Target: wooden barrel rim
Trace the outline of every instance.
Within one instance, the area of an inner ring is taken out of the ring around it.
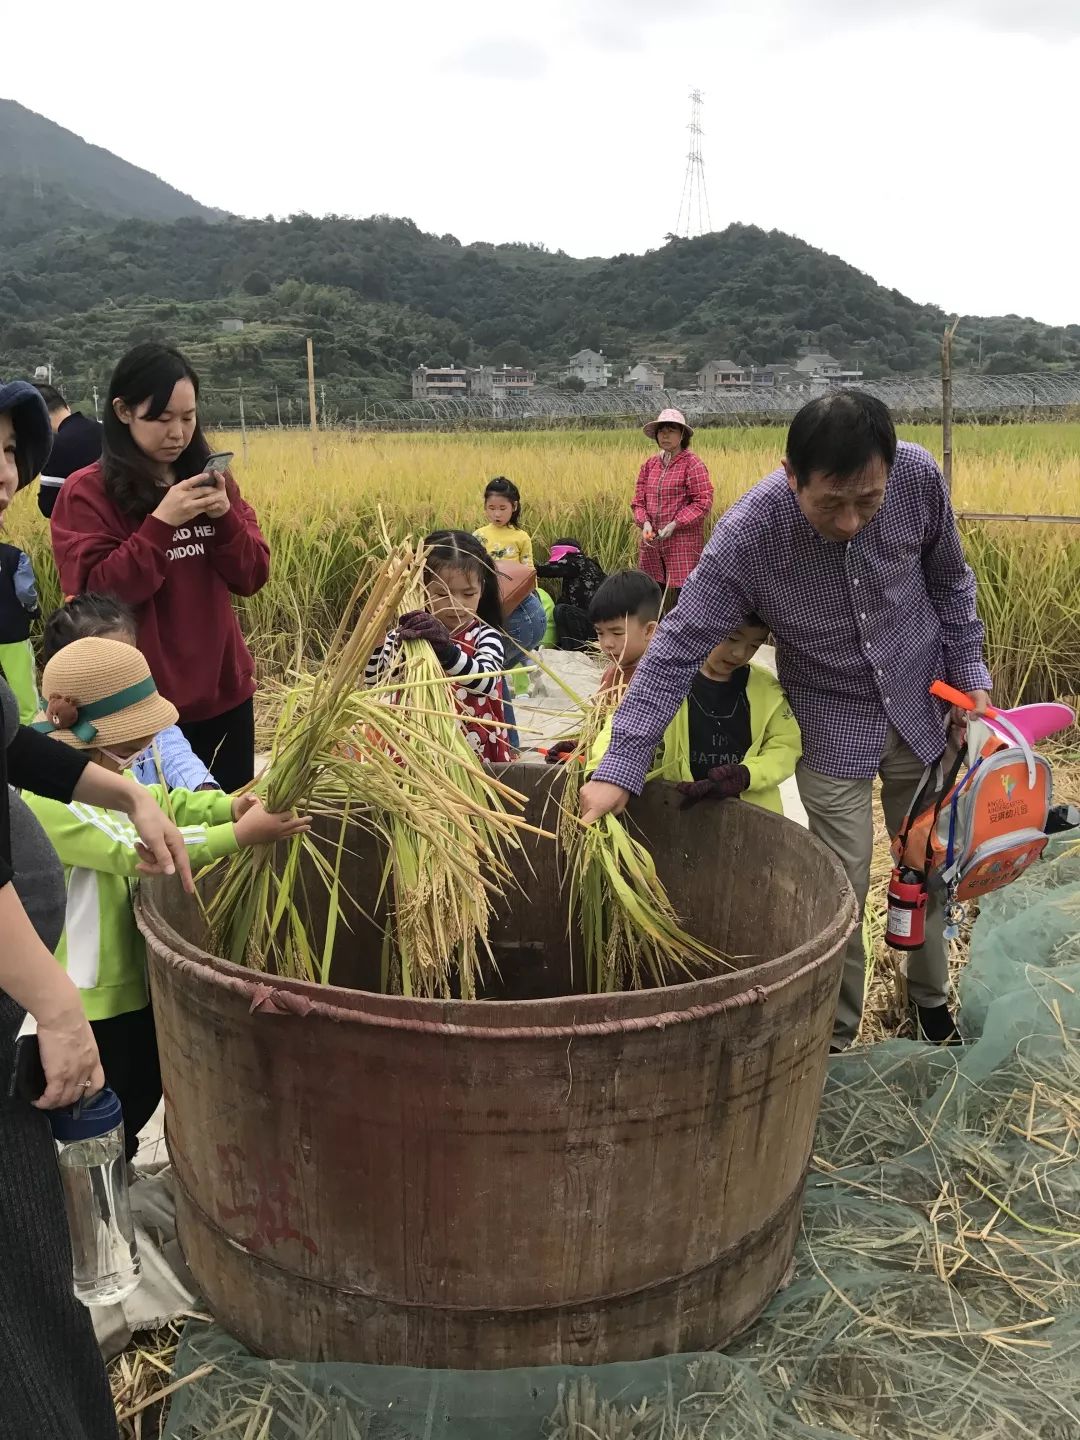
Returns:
[[[704,1020],[716,1015],[767,1002],[769,996],[785,989],[828,962],[834,947],[827,946],[809,962],[770,985],[755,984],[745,991],[706,1005],[695,1005],[646,1015],[575,1023],[509,1027],[475,1026],[376,1013],[361,1008],[353,1009],[310,998],[306,991],[314,987],[305,982],[293,982],[298,990],[275,985],[253,972],[218,959],[210,965],[193,946],[188,947],[154,909],[148,910],[141,897],[136,906],[137,923],[149,945],[179,971],[203,971],[207,979],[249,1002],[249,1013],[267,1015],[316,1016],[330,1020],[414,1033],[485,1040],[542,1040],[633,1033]],[[839,918],[853,928],[853,898],[849,895]],[[190,951],[187,955],[166,942],[158,927]],[[413,1005],[438,1005],[454,1002],[412,1001]],[[574,1000],[602,1000],[611,997],[585,995]],[[502,1004],[518,1004],[531,1002],[495,1002]]]

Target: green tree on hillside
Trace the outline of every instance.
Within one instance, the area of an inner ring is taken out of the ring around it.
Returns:
[[[106,376],[129,335],[151,328],[192,349],[197,364],[225,367],[236,362],[236,348],[219,344],[221,318],[240,318],[268,390],[301,367],[304,335],[319,335],[319,369],[369,383],[380,396],[408,395],[414,365],[452,359],[529,365],[550,383],[572,351],[603,348],[614,364],[631,355],[675,348],[686,352],[688,372],[705,360],[726,357],[755,365],[795,358],[801,345],[830,350],[844,363],[859,362],[872,374],[935,373],[944,313],[882,287],[844,262],[779,232],[738,225],[696,239],[673,241],[643,255],[579,260],[532,245],[462,245],[453,237],[424,234],[411,221],[382,216],[364,218],[295,216],[282,221],[229,218],[217,224],[190,217],[164,225],[135,219],[117,223],[47,192],[34,224],[20,202],[0,213],[0,320],[7,368],[24,370],[61,349],[76,357],[80,375]],[[957,370],[978,365],[980,339],[986,366],[1020,370],[1080,365],[1080,325],[1056,329],[1015,317],[963,318],[954,353]]]

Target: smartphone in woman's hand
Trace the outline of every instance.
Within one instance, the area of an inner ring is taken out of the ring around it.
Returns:
[[[208,457],[204,464],[203,469],[208,478],[200,482],[202,486],[212,486],[216,484],[217,476],[227,471],[234,457],[234,452],[216,452]]]

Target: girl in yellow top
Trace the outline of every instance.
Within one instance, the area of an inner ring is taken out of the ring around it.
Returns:
[[[505,477],[497,476],[487,484],[484,494],[484,511],[488,523],[474,532],[484,545],[492,560],[509,560],[534,568],[533,550],[531,536],[519,527],[521,511],[521,497],[517,486]]]
[[[783,811],[779,786],[793,774],[802,750],[800,730],[778,681],[770,672],[749,662],[769,634],[767,626],[753,615],[707,656],[688,695],[668,728],[648,778],[676,781],[690,804],[705,798],[739,798],[781,815]],[[595,744],[590,766],[595,770],[611,742],[611,719]]]
[[[497,476],[489,482],[484,491],[484,509],[489,523],[474,532],[497,567],[499,561],[512,561],[535,569],[531,536],[520,528],[521,498],[517,486],[505,477]],[[507,669],[513,672],[514,695],[526,695],[528,688],[528,653],[538,648],[547,629],[547,615],[538,594],[534,590],[503,620],[506,635],[505,658]],[[504,691],[504,705],[509,711],[510,742],[514,749],[519,747],[508,682]]]

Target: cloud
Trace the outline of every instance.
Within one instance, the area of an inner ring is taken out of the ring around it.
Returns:
[[[548,55],[542,48],[526,40],[507,37],[481,41],[469,46],[452,61],[453,67],[478,78],[522,81],[538,79],[548,70]]]
[[[649,37],[646,32],[656,26],[667,28],[699,16],[709,19],[715,12],[715,0],[670,0],[659,10],[654,0],[579,0],[571,9],[579,31],[586,40],[602,49],[628,51],[643,49]]]
[[[580,0],[573,10],[582,36],[595,45],[614,50],[638,50],[667,33],[670,39],[686,24],[737,20],[778,21],[806,35],[819,33],[835,23],[853,31],[909,19],[916,14],[928,14],[938,21],[969,24],[981,30],[1059,40],[1080,37],[1080,0],[812,0],[725,0],[722,14],[714,0],[670,0],[661,8],[652,0]]]
[[[1025,34],[1050,39],[1066,39],[1080,37],[1080,4],[1075,0],[990,0],[819,0],[814,9],[815,20],[824,14],[851,21],[853,28],[865,28],[876,22],[910,18],[916,12],[931,13],[936,20],[968,23],[978,28],[1001,33]],[[808,18],[806,7],[797,0],[774,0],[781,8],[797,13],[805,22]]]

